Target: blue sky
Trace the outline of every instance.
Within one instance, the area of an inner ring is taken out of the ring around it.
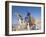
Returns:
[[[41,18],[41,7],[34,7],[22,6],[12,6],[12,24],[16,24],[18,22],[18,18],[16,17],[16,13],[20,13],[21,14],[24,19],[29,11],[33,17],[39,19]]]

